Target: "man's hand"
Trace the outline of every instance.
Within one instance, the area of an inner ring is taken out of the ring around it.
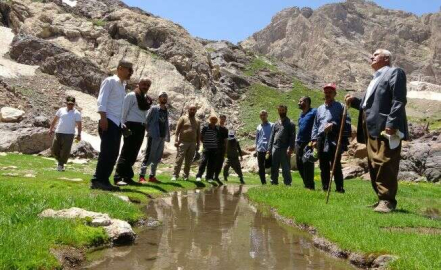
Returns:
[[[253,154],[253,157],[257,157],[258,155],[257,151],[256,150]]]
[[[333,123],[328,123],[327,125],[326,123],[325,130],[324,128],[325,133],[330,133],[328,132],[332,131]]]
[[[75,139],[77,141],[81,141],[81,136],[82,135],[78,134]]]
[[[49,132],[50,137],[51,136],[54,135],[54,130],[51,128]]]
[[[100,129],[103,131],[107,131],[108,129],[108,122],[107,118],[102,118],[101,120],[100,118],[99,125]]]
[[[317,142],[318,141],[311,141],[311,146],[312,148],[316,148]]]
[[[178,142],[180,141],[175,141],[174,147],[175,146],[177,148],[178,148],[180,143]]]
[[[395,135],[397,131],[397,129],[387,128],[385,130],[386,134],[391,135]]]
[[[345,101],[346,105],[350,107],[352,102],[354,98],[351,94],[347,94],[346,96],[345,94]]]
[[[290,148],[287,152],[287,154],[290,158],[292,156],[293,152],[292,148],[291,150]]]

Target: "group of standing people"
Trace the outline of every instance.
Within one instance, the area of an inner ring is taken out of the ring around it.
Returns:
[[[159,95],[158,104],[153,106],[153,101],[147,94],[152,82],[145,78],[140,80],[135,90],[126,94],[126,85],[133,72],[133,64],[123,60],[118,63],[116,75],[107,78],[102,82],[98,98],[99,130],[101,141],[101,148],[95,173],[91,182],[91,188],[112,191],[118,190],[120,186],[135,184],[133,167],[147,131],[147,144],[138,182],[159,182],[156,178],[156,169],[162,157],[165,143],[170,141],[169,114],[167,109],[168,95],[164,91]],[[295,151],[297,167],[306,189],[315,189],[314,176],[314,163],[318,158],[323,190],[327,190],[330,182],[330,172],[333,165],[336,187],[336,192],[345,193],[340,155],[347,149],[351,132],[351,120],[348,113],[343,120],[344,105],[336,100],[337,88],[335,84],[326,84],[323,89],[325,103],[315,109],[311,107],[311,98],[306,96],[299,99],[298,106],[301,111],[298,121],[298,130],[296,134],[296,126],[287,116],[288,107],[282,104],[278,108],[279,120],[275,123],[268,122],[268,112],[263,109],[260,113],[261,124],[257,127],[255,145],[261,183],[266,184],[265,168],[271,168],[271,184],[278,185],[279,170],[281,166],[284,184],[290,186],[292,182],[291,171],[291,156]],[[408,130],[405,108],[406,102],[406,76],[403,70],[392,66],[392,54],[387,50],[379,49],[371,56],[371,66],[376,72],[362,100],[349,94],[345,96],[345,104],[359,110],[357,133],[358,142],[367,144],[369,171],[373,188],[378,197],[378,202],[373,205],[375,211],[386,213],[393,211],[397,206],[396,196],[398,188],[398,174],[402,139],[408,139]],[[203,147],[202,158],[195,181],[200,181],[206,170],[206,181],[215,181],[222,184],[219,178],[223,167],[223,180],[228,182],[229,168],[233,167],[243,185],[244,181],[241,169],[242,151],[233,131],[226,128],[226,115],[210,116],[209,121],[201,128],[201,124],[196,118],[197,106],[189,105],[187,114],[180,117],[177,124],[174,144],[178,148],[172,181],[178,180],[184,162],[184,180],[188,180],[191,165],[202,143]],[[57,170],[63,171],[75,136],[75,127],[78,127],[77,140],[81,140],[81,114],[75,108],[75,98],[69,96],[66,100],[66,107],[58,110],[50,128],[50,133],[55,133],[52,151],[58,162]],[[114,186],[110,184],[109,178],[116,163]],[[341,147],[337,149],[340,132],[342,134]],[[120,144],[122,135],[125,139],[120,153]],[[145,175],[150,167],[148,181]]]

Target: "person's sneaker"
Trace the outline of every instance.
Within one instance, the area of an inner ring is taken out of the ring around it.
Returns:
[[[154,176],[150,176],[148,182],[155,183],[160,183],[160,181]]]
[[[109,183],[104,183],[97,181],[91,181],[91,184],[90,188],[93,189],[98,189],[106,191],[119,191],[120,189],[119,187],[113,186]]]
[[[342,188],[338,188],[340,189],[336,189],[337,194],[338,193],[340,193],[344,194],[345,192],[346,191]]]
[[[375,203],[367,206],[369,208],[375,208],[379,205],[379,201]]]
[[[375,212],[384,213],[389,213],[393,211],[394,210],[394,206],[391,202],[384,200],[380,200],[378,205],[374,210]]]
[[[196,182],[201,182],[202,181],[201,177],[197,177],[196,180]]]
[[[121,186],[119,187],[123,186],[127,186],[129,184],[122,180],[119,181],[115,182],[116,187],[117,186]]]
[[[171,179],[171,181],[177,181],[177,177],[173,176]]]
[[[58,165],[57,167],[57,171],[61,172],[62,170],[63,172],[63,166],[62,165]]]
[[[147,182],[144,176],[140,176],[139,181],[139,183],[144,184],[142,183],[147,183]]]

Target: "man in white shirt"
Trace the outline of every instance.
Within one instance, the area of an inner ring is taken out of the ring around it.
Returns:
[[[127,61],[121,60],[118,65],[117,74],[107,78],[102,82],[97,103],[100,116],[99,127],[99,134],[101,139],[100,152],[95,174],[92,179],[91,188],[109,191],[115,191],[120,189],[111,185],[109,179],[119,154],[121,137],[122,131],[121,126],[121,122],[124,98],[126,94],[125,88],[127,82],[133,73],[133,64]]]
[[[57,171],[63,171],[65,170],[64,166],[69,158],[71,149],[75,134],[75,127],[78,126],[78,133],[75,140],[81,140],[81,131],[82,129],[81,114],[78,110],[74,109],[75,103],[75,98],[70,96],[66,97],[66,107],[61,108],[57,111],[56,115],[53,120],[50,127],[50,135],[54,134],[54,128],[55,130],[55,134],[52,145],[51,149],[53,154],[58,162]]]

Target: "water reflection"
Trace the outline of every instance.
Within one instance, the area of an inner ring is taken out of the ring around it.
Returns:
[[[344,262],[329,257],[312,246],[310,238],[303,232],[290,228],[282,226],[272,217],[264,214],[249,205],[242,193],[246,191],[243,186],[236,186],[230,185],[203,191],[175,192],[168,198],[152,201],[147,208],[148,215],[163,221],[163,226],[155,229],[145,230],[139,234],[136,245],[128,247],[122,247],[105,250],[100,260],[96,260],[86,268],[90,269],[245,269],[353,269]]]

